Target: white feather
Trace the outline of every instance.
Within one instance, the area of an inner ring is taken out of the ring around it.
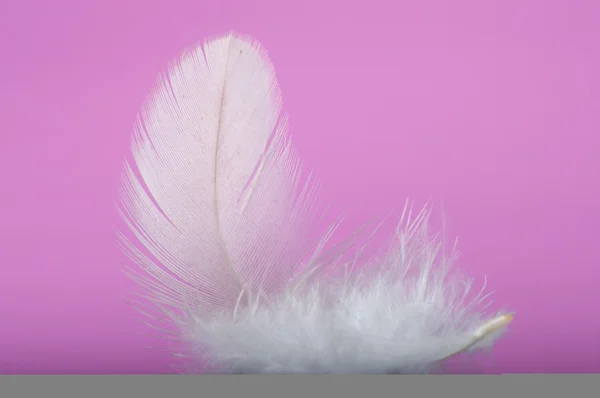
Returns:
[[[324,255],[321,250],[328,234],[314,247],[313,226],[318,215],[316,185],[311,178],[301,186],[299,161],[289,142],[285,117],[281,116],[281,96],[272,66],[261,46],[252,39],[231,35],[212,40],[186,53],[161,79],[137,122],[133,144],[134,164],[127,164],[123,182],[121,212],[135,238],[131,241],[121,234],[126,250],[147,276],[137,280],[148,289],[149,297],[174,319],[193,352],[219,369],[237,373],[377,373],[425,371],[451,355],[487,344],[492,332],[499,332],[512,318],[508,315],[488,319],[476,310],[479,297],[467,300],[468,284],[447,278],[447,267],[453,258],[441,255],[439,242],[427,232],[428,211],[421,212],[414,220],[406,212],[391,249],[382,257],[358,264],[339,261],[347,243]]]

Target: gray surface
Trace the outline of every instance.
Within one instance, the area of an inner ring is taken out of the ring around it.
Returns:
[[[0,376],[0,397],[5,398],[112,398],[135,398],[140,397],[173,398],[200,397],[213,398],[254,398],[321,398],[340,397],[377,398],[396,397],[416,398],[455,397],[462,398],[531,397],[583,398],[600,396],[600,375],[466,375],[454,376],[432,375],[427,376],[387,375],[253,375],[198,376],[155,375],[151,376]]]

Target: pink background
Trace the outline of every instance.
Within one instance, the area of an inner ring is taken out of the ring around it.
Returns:
[[[182,49],[206,37],[233,29],[255,36],[267,47],[278,72],[295,142],[307,164],[326,182],[325,193],[335,212],[351,212],[344,231],[401,206],[408,195],[421,206],[429,198],[444,206],[450,234],[460,236],[461,266],[481,281],[485,272],[497,305],[518,312],[510,333],[498,345],[486,372],[600,372],[599,208],[600,48],[600,2],[593,0],[438,1],[260,0],[168,0],[42,1],[4,0],[0,6],[0,267],[0,373],[138,373],[170,371],[168,355],[145,347],[161,345],[124,300],[134,287],[119,271],[124,258],[116,248],[113,229],[117,221],[113,203],[123,156],[127,153],[133,121],[158,72]]]

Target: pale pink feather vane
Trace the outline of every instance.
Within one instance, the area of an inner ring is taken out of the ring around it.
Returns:
[[[187,354],[207,364],[212,371],[239,373],[428,373],[455,355],[492,346],[513,318],[511,313],[487,314],[485,290],[471,295],[471,280],[450,272],[456,258],[454,249],[447,253],[441,236],[429,233],[430,206],[415,214],[408,201],[388,249],[368,255],[369,241],[377,228],[364,228],[335,245],[330,241],[343,217],[323,232],[318,228],[324,210],[319,199],[319,183],[310,173],[306,176],[288,134],[287,117],[282,112],[282,98],[273,67],[263,47],[252,38],[232,34],[212,39],[184,53],[158,80],[137,121],[132,142],[132,160],[125,165],[118,207],[128,231],[119,234],[121,245],[133,264],[128,271],[157,310],[147,314],[153,325],[185,343]]]

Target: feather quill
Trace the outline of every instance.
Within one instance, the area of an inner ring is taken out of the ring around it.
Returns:
[[[449,278],[448,267],[455,257],[442,252],[439,240],[428,233],[428,208],[413,216],[407,204],[391,247],[383,255],[366,260],[359,256],[343,257],[352,246],[352,238],[328,251],[322,251],[336,225],[321,236],[313,229],[321,213],[318,198],[318,183],[310,174],[303,183],[301,163],[290,142],[280,92],[272,65],[261,45],[249,37],[231,34],[206,41],[203,45],[186,51],[160,79],[138,118],[132,142],[133,160],[125,164],[119,209],[133,237],[119,234],[124,248],[142,274],[135,276],[152,300],[169,319],[173,320],[193,353],[216,369],[234,373],[403,373],[426,372],[452,355],[490,345],[513,317],[509,314],[486,315],[478,310],[483,294],[468,299],[469,283]]]

